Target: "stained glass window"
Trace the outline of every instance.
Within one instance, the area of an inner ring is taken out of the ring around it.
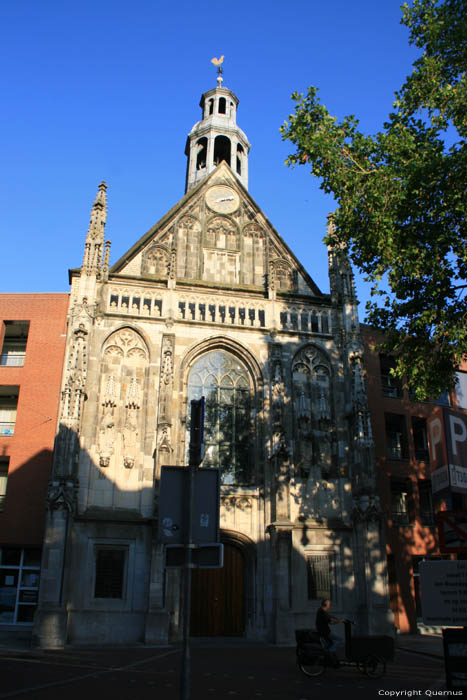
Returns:
[[[188,385],[188,407],[191,400],[205,397],[205,415],[204,434],[205,452],[202,467],[219,467],[221,471],[222,484],[248,484],[252,481],[251,458],[251,402],[250,381],[247,369],[234,355],[224,351],[217,350],[208,353],[195,362],[190,371]],[[188,424],[187,449],[189,440],[189,426]]]

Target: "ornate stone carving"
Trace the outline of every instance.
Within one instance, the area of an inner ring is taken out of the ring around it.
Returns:
[[[148,351],[142,338],[132,328],[124,328],[112,334],[103,346],[103,373],[104,381],[101,394],[102,416],[99,424],[98,443],[99,465],[104,468],[110,465],[113,455],[118,460],[122,460],[124,467],[130,469],[137,463],[139,452],[140,416],[146,364],[148,360]]]
[[[109,355],[117,355],[121,357],[134,358],[138,360],[148,360],[148,354],[144,343],[139,335],[130,328],[125,328],[112,335],[108,340],[104,348],[104,356]]]
[[[99,464],[103,467],[108,467],[110,463],[110,459],[113,454],[116,436],[116,431],[114,411],[114,404],[106,404],[104,406],[99,428],[99,443],[98,447],[99,453]]]
[[[283,427],[283,418],[285,391],[283,372],[281,353],[281,347],[278,345],[274,345],[271,352],[271,381],[272,403],[272,416],[273,432]]]
[[[87,371],[88,351],[88,331],[84,323],[79,323],[72,333],[71,338],[71,345],[66,363],[66,371],[64,385],[61,395],[60,410],[60,423],[58,432],[55,439],[54,460],[53,474],[71,474],[73,470],[74,458],[78,445],[78,440],[83,404],[86,397],[85,391]]]
[[[162,339],[159,388],[159,403],[157,444],[160,451],[165,452],[172,452],[171,439],[171,429],[172,423],[170,410],[173,392],[173,382],[174,378],[173,373],[174,352],[175,338],[173,335],[164,335]]]
[[[72,513],[76,512],[78,484],[77,480],[64,479],[60,480],[53,480],[49,482],[46,503],[47,509],[52,512],[56,510],[66,510]]]
[[[285,384],[284,381],[284,372],[282,362],[282,348],[279,344],[275,344],[271,347],[270,354],[271,392],[271,411],[272,433],[272,446],[270,459],[276,456],[284,458],[288,457],[288,451],[284,427]]]
[[[98,304],[96,303],[88,304],[88,299],[86,296],[82,298],[81,302],[76,302],[70,310],[70,316],[72,324],[77,323],[78,326],[95,319],[98,313]]]
[[[207,246],[220,249],[233,250],[239,250],[239,238],[238,231],[234,223],[226,217],[219,216],[212,219],[207,225],[205,243]]]
[[[125,415],[122,433],[123,453],[123,460],[125,468],[129,469],[134,467],[138,447],[139,425],[139,410],[141,406],[141,391],[136,376],[133,375],[128,386],[125,404]]]
[[[178,223],[177,241],[176,245],[177,251],[177,278],[188,278],[197,279],[199,270],[200,246],[201,225],[199,221],[192,216],[184,215]]]
[[[176,266],[177,256],[177,252],[176,248],[172,248],[170,252],[170,261],[169,278],[173,281],[176,277],[176,272],[177,264]]]
[[[296,288],[295,276],[295,272],[287,261],[283,259],[277,259],[270,262],[269,270],[270,280],[270,288],[279,291],[292,291]]]
[[[171,439],[170,435],[171,429],[170,425],[159,425],[159,432],[160,434],[158,444],[158,449],[163,452],[169,453],[173,451],[171,444]]]
[[[381,508],[379,496],[373,494],[368,495],[361,495],[353,499],[353,507],[351,513],[351,518],[354,523],[363,522],[378,522],[382,521],[384,514]]]
[[[304,475],[308,474],[313,466],[320,466],[324,479],[329,476],[332,466],[332,457],[334,450],[334,430],[332,424],[330,369],[328,360],[319,349],[313,346],[307,346],[297,353],[294,359],[292,367],[293,383],[293,398],[294,416],[296,428],[295,455],[295,463]]]
[[[161,278],[167,278],[169,274],[170,256],[170,252],[165,247],[158,244],[154,244],[143,253],[141,270],[142,274],[151,275]]]
[[[126,408],[126,411],[122,434],[123,448],[123,460],[125,468],[132,469],[135,463],[139,432],[138,427],[138,418],[137,409],[131,406]]]

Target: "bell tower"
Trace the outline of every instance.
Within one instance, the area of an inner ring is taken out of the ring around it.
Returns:
[[[248,153],[250,149],[250,144],[244,132],[237,126],[236,118],[238,99],[230,89],[222,86],[222,65],[223,58],[211,60],[218,68],[217,86],[202,95],[200,105],[202,112],[202,119],[194,125],[188,136],[185,151],[187,158],[186,193],[206,176],[214,170],[221,161],[225,161],[245,187],[248,188]]]

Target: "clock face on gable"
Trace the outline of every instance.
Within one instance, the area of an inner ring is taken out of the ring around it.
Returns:
[[[206,194],[206,202],[210,209],[219,213],[229,214],[234,212],[239,207],[240,201],[238,194],[231,188],[225,185],[216,185],[209,189]]]

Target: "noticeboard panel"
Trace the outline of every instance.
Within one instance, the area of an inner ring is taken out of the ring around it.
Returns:
[[[419,566],[421,590],[422,618],[424,623],[431,626],[436,625],[445,627],[452,626],[467,626],[467,561],[441,561],[422,561]]]

